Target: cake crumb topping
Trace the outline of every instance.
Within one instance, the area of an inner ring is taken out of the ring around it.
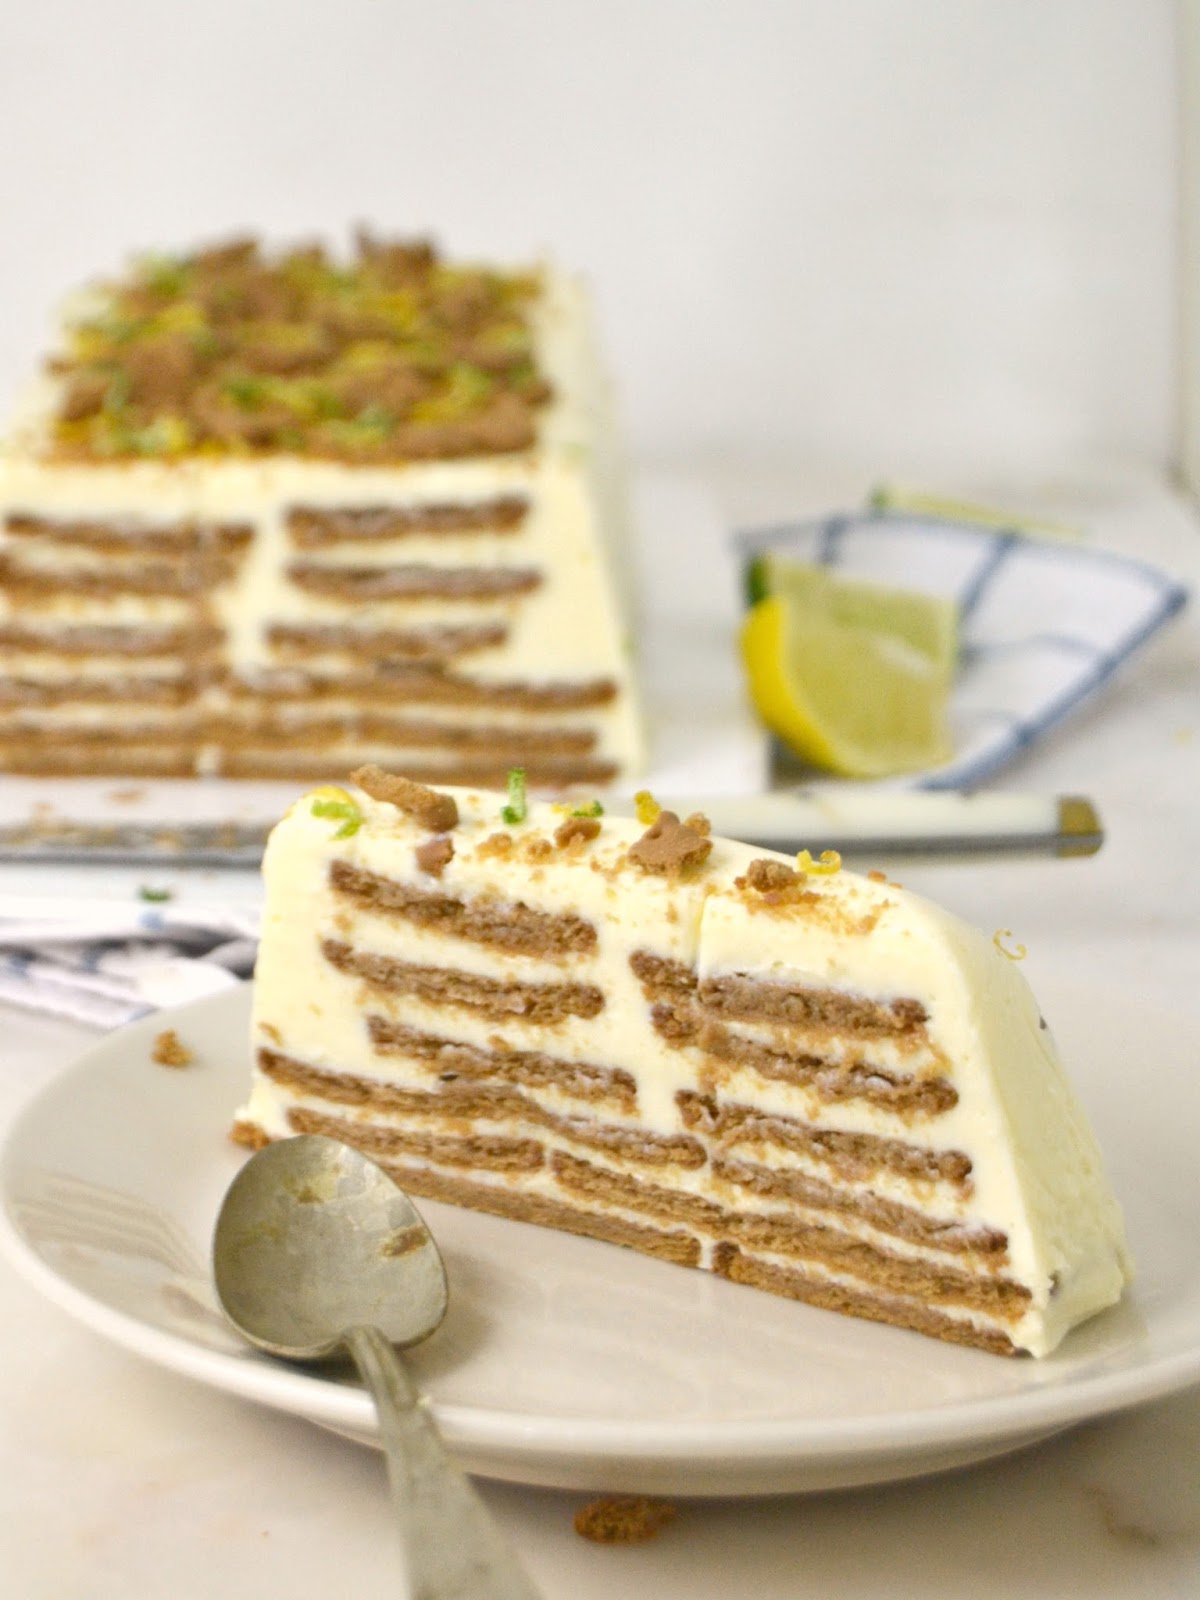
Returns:
[[[415,851],[415,859],[420,870],[436,877],[440,877],[445,867],[456,853],[453,841],[447,834],[438,834],[418,846]]]
[[[487,836],[476,848],[476,856],[480,859],[487,859],[495,857],[505,857],[512,853],[515,841],[512,835],[507,833],[496,832]]]
[[[239,1119],[234,1122],[229,1131],[229,1136],[233,1143],[252,1151],[260,1150],[272,1141],[265,1131],[255,1124]]]
[[[161,1032],[156,1036],[151,1053],[151,1060],[157,1064],[173,1068],[181,1068],[190,1065],[194,1059],[194,1052],[184,1044],[175,1030],[168,1029]]]
[[[669,811],[660,811],[645,833],[629,850],[629,858],[645,871],[675,877],[688,868],[700,865],[712,851],[712,840],[688,824],[681,822],[677,814]]]
[[[595,839],[601,831],[601,823],[596,816],[570,815],[556,830],[554,836],[555,844],[560,848],[565,848],[576,842],[585,843]]]
[[[336,260],[318,245],[268,253],[251,237],[176,257],[146,257],[119,281],[97,286],[68,326],[65,346],[49,363],[61,386],[50,438],[55,455],[70,460],[288,455],[357,463],[442,459],[525,450],[536,441],[538,410],[553,393],[538,365],[534,316],[543,282],[537,272],[503,272],[445,262],[427,241],[386,241],[361,232],[350,257]]]
[[[750,863],[744,876],[735,880],[735,886],[739,888],[747,887],[761,893],[784,890],[793,887],[800,882],[799,874],[784,863],[764,857],[757,858]]]
[[[614,1496],[592,1502],[580,1509],[574,1519],[575,1531],[582,1537],[598,1543],[611,1544],[641,1543],[653,1538],[676,1517],[676,1509],[673,1504],[643,1496]]]
[[[412,816],[435,832],[444,833],[455,827],[459,820],[457,804],[454,798],[408,778],[387,773],[373,763],[353,770],[350,779],[375,800],[393,805]]]

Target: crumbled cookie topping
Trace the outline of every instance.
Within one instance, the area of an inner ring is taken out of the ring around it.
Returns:
[[[438,834],[418,846],[415,851],[415,859],[420,870],[439,878],[445,867],[456,853],[453,841],[447,834]]]
[[[54,427],[55,452],[71,459],[289,454],[357,462],[384,462],[518,451],[534,443],[537,409],[552,393],[535,363],[529,308],[540,287],[537,275],[447,265],[427,242],[386,242],[360,232],[352,259],[336,262],[318,245],[267,256],[252,237],[179,257],[147,257],[124,279],[99,289],[100,307],[71,328],[69,349],[52,363],[63,383]]]
[[[646,871],[669,876],[679,876],[685,869],[700,865],[712,851],[712,840],[688,824],[682,823],[675,812],[660,811],[645,833],[629,850],[629,858]]]
[[[903,885],[895,880],[890,879],[887,873],[879,869],[872,869],[866,874],[868,881],[897,889],[902,889]]]
[[[477,847],[476,854],[480,859],[487,859],[512,855],[515,841],[511,834],[497,832],[487,836]]]
[[[560,848],[564,848],[577,841],[584,843],[595,839],[601,831],[601,823],[596,816],[570,815],[556,830],[554,836],[555,844]]]
[[[644,1496],[614,1496],[589,1503],[576,1513],[573,1524],[578,1535],[594,1542],[609,1544],[627,1544],[644,1542],[654,1537],[676,1517],[676,1507],[668,1502],[654,1500]]]
[[[434,832],[443,833],[453,829],[459,821],[457,804],[454,798],[408,778],[387,773],[373,763],[354,770],[349,777],[373,799],[390,804],[411,815]]]
[[[753,895],[752,906],[790,911],[803,907],[811,908],[821,903],[821,896],[809,887],[804,874],[779,861],[763,857],[751,860],[744,875],[735,878],[734,887],[745,895]]]
[[[748,866],[745,876],[735,880],[735,886],[739,888],[747,887],[761,893],[783,890],[794,886],[800,882],[800,876],[796,871],[783,863],[765,857],[753,860]]]
[[[151,1053],[151,1060],[157,1064],[173,1068],[187,1067],[194,1059],[194,1052],[183,1043],[174,1029],[167,1029],[159,1033],[155,1038]]]
[[[240,1120],[234,1122],[229,1131],[229,1137],[236,1144],[244,1148],[254,1151],[264,1148],[271,1141],[265,1131],[255,1124]]]

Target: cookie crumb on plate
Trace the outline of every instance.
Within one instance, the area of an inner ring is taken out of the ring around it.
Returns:
[[[168,1029],[161,1032],[156,1036],[150,1058],[157,1064],[169,1067],[180,1068],[189,1065],[194,1059],[194,1052],[182,1042],[174,1029]]]
[[[676,1516],[676,1507],[668,1502],[654,1500],[644,1496],[614,1496],[592,1502],[580,1509],[574,1519],[575,1531],[582,1537],[603,1544],[629,1544],[643,1542],[655,1537]]]

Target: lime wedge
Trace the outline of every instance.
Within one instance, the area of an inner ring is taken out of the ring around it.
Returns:
[[[947,726],[947,709],[955,662],[957,624],[954,603],[932,596],[837,577],[826,569],[770,558],[758,564],[755,581],[762,596],[746,616],[741,642],[751,695],[760,717],[794,753],[818,768],[848,777],[879,778],[939,765],[953,753]]]

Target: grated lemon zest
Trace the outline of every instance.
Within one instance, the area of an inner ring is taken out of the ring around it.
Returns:
[[[802,849],[797,856],[797,867],[802,873],[817,875],[831,875],[837,873],[841,868],[842,863],[840,853],[834,850],[824,850],[817,861],[813,859],[808,849]]]
[[[639,790],[634,797],[637,821],[644,826],[651,826],[658,818],[662,809],[649,790]]]

